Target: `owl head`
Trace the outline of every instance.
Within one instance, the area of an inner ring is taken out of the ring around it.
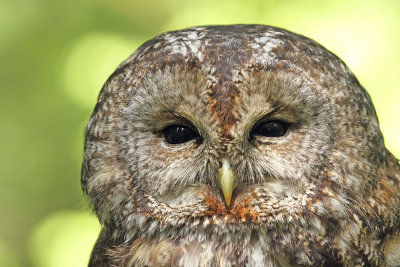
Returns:
[[[145,43],[116,69],[103,87],[87,127],[82,174],[82,188],[89,198],[100,221],[107,228],[109,238],[118,243],[157,236],[158,240],[189,237],[211,240],[217,236],[221,242],[245,242],[244,235],[254,232],[261,241],[262,232],[271,233],[262,240],[277,239],[276,244],[268,244],[269,251],[299,250],[307,237],[309,247],[327,246],[336,240],[334,235],[346,231],[347,236],[339,239],[346,251],[368,220],[374,230],[375,219],[380,215],[373,210],[384,202],[375,198],[377,188],[391,197],[395,192],[380,182],[379,177],[387,175],[388,159],[391,155],[386,151],[376,115],[370,97],[352,73],[339,58],[311,39],[277,28],[258,25],[234,25],[198,27],[162,34]],[[308,263],[318,256],[303,254],[299,257]],[[348,232],[345,225],[352,225]]]

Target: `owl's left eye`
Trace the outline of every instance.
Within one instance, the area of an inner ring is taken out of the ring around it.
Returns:
[[[268,137],[279,137],[285,135],[290,125],[286,122],[278,120],[270,120],[272,121],[268,121],[261,123],[252,129],[251,134],[254,135],[258,135]]]
[[[186,126],[180,125],[171,125],[167,127],[163,130],[163,133],[164,139],[167,143],[172,144],[180,144],[185,143],[197,137],[199,137],[199,134],[195,131]]]

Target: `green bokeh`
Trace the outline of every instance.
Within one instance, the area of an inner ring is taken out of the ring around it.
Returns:
[[[97,220],[94,216],[84,212],[60,211],[51,214],[43,219],[32,229],[30,237],[28,241],[28,248],[32,265],[36,267],[83,267],[87,265],[92,246],[96,239],[100,231],[100,226]]]
[[[397,103],[400,98],[400,49],[400,1],[344,0],[329,1],[311,0],[300,1],[288,0],[78,0],[61,1],[43,0],[17,1],[0,0],[0,112],[1,116],[0,147],[0,215],[0,266],[54,266],[58,262],[67,262],[71,266],[84,266],[99,227],[95,218],[82,211],[88,209],[80,188],[80,165],[82,156],[83,130],[95,103],[98,91],[110,73],[144,41],[164,31],[204,24],[257,23],[279,26],[313,38],[341,57],[354,72],[370,94],[376,107],[387,146],[396,156],[400,157],[400,109]],[[68,257],[59,251],[69,252],[68,256],[77,262],[68,261]]]

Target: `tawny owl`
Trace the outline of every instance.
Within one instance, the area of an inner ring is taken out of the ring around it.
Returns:
[[[164,33],[145,43],[114,72],[104,86],[87,127],[82,174],[82,186],[103,226],[102,231],[92,253],[89,266],[400,266],[400,167],[398,161],[385,147],[375,111],[369,96],[356,78],[339,58],[312,40],[279,28],[259,25],[232,25],[199,27]]]

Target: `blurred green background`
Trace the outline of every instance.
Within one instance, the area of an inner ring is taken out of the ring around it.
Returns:
[[[84,128],[94,106],[98,92],[103,83],[120,62],[131,54],[141,43],[162,32],[202,24],[258,23],[283,27],[315,39],[342,58],[354,72],[370,93],[376,107],[387,146],[396,156],[400,157],[400,109],[398,105],[400,97],[400,1],[337,0],[333,1],[308,0],[304,1],[286,0],[228,0],[224,1],[208,0],[74,0],[64,1],[42,0],[0,0],[0,109],[1,115],[0,148],[0,266],[86,266],[90,251],[99,231],[98,221],[89,211],[80,189],[80,166],[82,154]]]

